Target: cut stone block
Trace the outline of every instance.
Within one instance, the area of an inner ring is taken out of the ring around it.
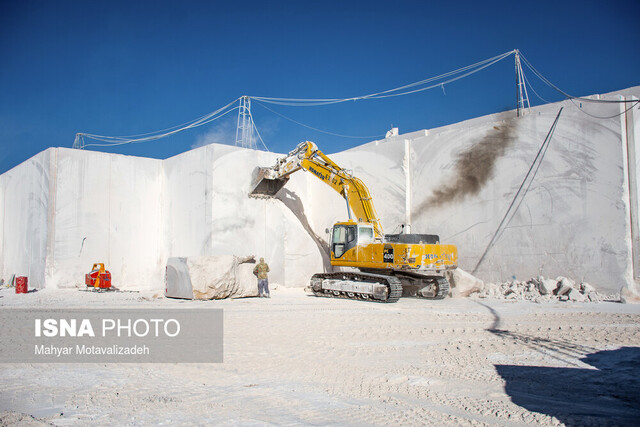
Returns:
[[[231,255],[223,256],[204,256],[181,258],[169,258],[167,263],[165,296],[173,298],[196,299],[202,300],[232,298],[251,297],[258,295],[257,280],[252,272],[255,262],[254,257],[239,257]]]
[[[474,293],[482,291],[485,287],[484,282],[464,270],[458,268],[447,273],[447,279],[449,280],[452,291],[452,297],[466,297]]]

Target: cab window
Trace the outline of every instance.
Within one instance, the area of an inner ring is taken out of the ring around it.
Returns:
[[[364,244],[373,242],[374,239],[373,234],[373,228],[371,227],[363,226],[365,227],[360,226],[358,232],[359,236],[358,237],[358,242]]]
[[[342,226],[335,226],[333,230],[333,243],[346,243],[346,227]]]
[[[347,238],[346,239],[347,243],[350,243],[355,241],[356,237],[356,227],[352,226],[348,226],[347,228],[346,226],[346,234]]]
[[[332,247],[332,251],[335,257],[339,258],[347,251],[356,245],[357,241],[357,226],[335,225],[333,230]]]

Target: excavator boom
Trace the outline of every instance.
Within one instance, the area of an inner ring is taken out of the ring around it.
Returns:
[[[348,171],[339,166],[317,148],[313,142],[307,141],[300,144],[286,156],[279,159],[273,167],[267,168],[259,168],[255,179],[256,183],[249,195],[255,197],[272,197],[286,184],[290,175],[301,169],[308,171],[327,184],[342,196],[347,202],[350,219],[359,222],[367,222],[373,224],[375,236],[381,240],[385,235],[380,221],[376,213],[369,190],[363,182]]]

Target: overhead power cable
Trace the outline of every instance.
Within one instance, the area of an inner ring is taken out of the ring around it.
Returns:
[[[428,90],[433,88],[440,87],[478,72],[498,62],[515,53],[517,51],[513,50],[496,56],[450,72],[384,91],[358,96],[346,98],[278,98],[251,96],[252,99],[273,104],[289,106],[316,106],[368,99],[378,99],[406,95]],[[419,86],[427,84],[432,82],[438,82],[428,86],[412,89]],[[448,80],[440,81],[444,79]]]
[[[544,83],[571,101],[577,100],[582,102],[599,103],[631,103],[631,106],[621,113],[608,117],[602,117],[594,115],[580,109],[584,113],[595,118],[606,119],[617,117],[639,104],[640,100],[609,100],[585,98],[573,96],[562,90],[545,77],[517,50],[513,50],[446,73],[383,91],[347,98],[282,98],[251,96],[261,106],[271,112],[289,121],[312,130],[330,135],[347,138],[377,138],[384,135],[362,136],[356,136],[346,135],[325,131],[302,123],[273,110],[267,107],[264,103],[288,106],[317,106],[369,99],[380,99],[408,95],[440,87],[444,92],[444,85],[467,77],[491,66],[513,54],[517,54],[535,75]],[[221,118],[240,107],[230,107],[242,98],[238,98],[220,109],[191,121],[159,131],[141,134],[125,136],[107,136],[84,133],[77,133],[74,143],[74,148],[82,148],[92,146],[110,146],[153,141],[193,128],[207,124]],[[264,147],[268,150],[251,117],[252,125]],[[545,102],[549,103],[537,93],[523,73],[526,83],[533,89],[536,96]],[[88,144],[84,143],[85,138],[100,142]]]
[[[444,90],[444,85],[466,77],[482,70],[517,52],[513,50],[453,71],[384,91],[349,98],[307,99],[259,97],[250,97],[257,101],[274,104],[293,106],[311,106],[324,105],[368,99],[376,99],[407,95],[439,87]],[[220,109],[196,119],[182,124],[158,131],[134,135],[122,136],[108,136],[85,133],[78,133],[73,144],[74,148],[81,148],[93,146],[112,146],[153,141],[193,128],[201,126],[218,119],[240,107],[229,108],[241,98],[238,98]],[[259,104],[264,108],[292,122],[315,131],[335,136],[349,138],[377,138],[385,135],[363,136],[356,136],[346,135],[325,131],[302,123],[268,108],[263,104]],[[264,147],[268,149],[251,118],[254,128]],[[85,138],[100,142],[96,143],[85,144]],[[423,85],[436,82],[427,86]]]
[[[522,58],[531,71],[544,83],[562,95],[567,99],[581,112],[591,117],[605,120],[615,118],[624,114],[636,106],[640,104],[640,100],[636,99],[621,99],[617,100],[613,99],[596,99],[581,97],[577,97],[569,94],[558,87],[545,77],[521,54]],[[613,104],[626,104],[631,103],[631,105],[621,112],[608,116],[601,116],[592,114],[582,109],[581,105],[579,106],[574,102],[577,101],[588,103]],[[542,100],[548,103],[549,102],[543,99],[534,89],[534,93]],[[529,86],[533,89],[533,88],[529,82]]]
[[[590,98],[578,97],[571,95],[561,89],[555,85],[545,77],[528,61],[524,55],[520,54],[525,63],[537,77],[550,87],[552,88],[567,98],[581,101],[585,102],[598,103],[614,103],[618,104],[623,103],[637,102],[637,100],[616,100],[594,99]]]
[[[183,131],[189,129],[201,126],[207,124],[220,118],[239,108],[239,107],[230,108],[233,104],[237,102],[239,98],[219,109],[189,122],[159,131],[136,135],[124,136],[107,136],[84,133],[80,133],[76,134],[76,140],[73,146],[80,148],[94,146],[114,146],[133,143],[147,142],[163,138]],[[84,144],[84,138],[86,138],[102,142],[102,144],[96,143]]]
[[[640,104],[640,100],[625,100],[624,102],[633,102],[633,104],[624,110],[619,113],[609,116],[600,116],[592,114],[582,109],[581,106],[576,105],[575,99],[569,99],[575,107],[585,114],[591,117],[599,119],[612,119],[627,113],[629,110],[633,109],[636,105]],[[623,100],[620,100],[619,103],[623,102]]]
[[[531,88],[535,95],[542,101],[546,103],[552,103],[544,98],[539,94],[538,93],[530,82],[527,76],[523,73],[524,78],[526,83],[529,88]]]
[[[256,101],[257,104],[269,111],[287,120],[304,127],[318,132],[334,136],[342,137],[346,138],[363,139],[367,139],[383,137],[384,134],[369,136],[354,136],[339,134],[322,130],[305,124],[288,117],[267,107],[267,106],[258,101]]]

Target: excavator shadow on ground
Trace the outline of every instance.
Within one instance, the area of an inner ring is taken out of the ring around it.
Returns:
[[[566,425],[640,425],[640,380],[637,375],[640,370],[640,347],[623,347],[611,350],[604,350],[579,344],[568,339],[554,339],[516,332],[500,327],[501,319],[496,310],[487,304],[477,302],[492,313],[494,321],[488,331],[505,340],[518,343],[548,358],[556,359],[560,367],[495,364],[495,370],[503,378],[505,391],[514,403],[528,410],[553,416]],[[584,364],[589,365],[593,368],[585,368]]]

